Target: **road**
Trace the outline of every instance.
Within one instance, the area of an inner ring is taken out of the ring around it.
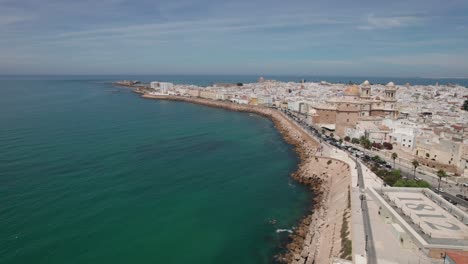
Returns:
[[[450,181],[449,182],[442,180],[440,185],[441,193],[443,196],[447,197],[456,202],[460,205],[464,207],[468,208],[468,202],[462,199],[455,196],[455,195],[460,194],[466,196],[468,192],[468,188],[460,184],[458,186],[454,183]],[[439,181],[438,177],[427,172],[423,172],[417,169],[416,172],[416,177],[424,180],[431,184],[433,190],[436,190],[438,187]],[[396,162],[394,169],[398,169],[401,171],[401,175],[406,177],[409,179],[413,179],[414,175],[414,167],[405,163]],[[359,149],[370,156],[377,155],[384,160],[389,164],[394,165],[393,160],[385,156],[380,154],[373,151],[366,150],[359,147]]]
[[[366,154],[370,156],[378,156],[389,164],[396,169],[398,169],[402,172],[402,176],[405,176],[409,179],[413,179],[414,175],[414,168],[412,165],[405,162],[398,161],[394,163],[392,159],[382,153],[365,149],[358,145],[353,145],[352,146],[360,150]],[[455,182],[445,179],[441,183],[441,187],[444,191],[449,192],[455,194],[468,195],[468,188],[464,187],[460,184],[457,186]],[[438,187],[438,176],[430,172],[421,170],[421,167],[416,169],[416,177],[420,178],[428,182],[436,188]]]
[[[366,251],[367,263],[377,263],[377,259],[372,232],[368,206],[365,197],[365,185],[362,170],[361,164],[355,159],[347,152],[344,152],[350,157],[354,160],[356,164],[356,168],[358,176],[358,180],[360,193],[360,197],[364,197],[361,201],[361,209],[363,220],[364,234],[365,247]],[[299,122],[293,118],[290,118],[300,126],[313,138],[318,141],[323,148],[321,155],[329,156],[330,152],[335,151],[342,151],[329,144],[321,138],[318,138],[317,136],[310,132],[308,126],[300,116],[295,115],[296,118],[299,118]]]
[[[358,180],[362,199],[361,202],[361,210],[363,218],[363,224],[365,232],[366,237],[365,239],[366,243],[367,263],[377,263],[377,259],[375,251],[374,242],[370,221],[369,211],[365,194],[365,185],[363,177],[361,164],[355,159],[356,164],[356,168],[358,173]]]

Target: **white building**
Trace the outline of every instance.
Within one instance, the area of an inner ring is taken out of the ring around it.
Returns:
[[[172,83],[166,82],[161,82],[153,81],[155,82],[151,82],[150,85],[151,88],[156,90],[159,89],[161,93],[166,94],[167,94],[168,90],[170,90],[172,89],[174,85]]]
[[[390,143],[396,147],[399,147],[402,151],[412,152],[414,148],[415,144],[415,139],[418,133],[417,125],[407,120],[401,120],[383,119],[382,124],[389,128],[391,132],[389,135],[389,139]]]

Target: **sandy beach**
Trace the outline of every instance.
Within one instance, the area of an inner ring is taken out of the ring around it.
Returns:
[[[294,147],[300,159],[300,163],[296,172],[291,175],[296,180],[308,186],[314,193],[313,210],[311,214],[304,217],[291,236],[291,241],[287,246],[287,253],[277,256],[278,262],[289,263],[331,263],[334,258],[351,259],[351,251],[349,223],[350,214],[349,187],[351,183],[349,165],[343,162],[335,159],[315,155],[319,144],[314,138],[284,114],[278,110],[264,107],[248,105],[242,105],[229,102],[187,97],[164,95],[155,95],[143,94],[142,97],[148,99],[178,101],[225,109],[233,111],[255,113],[271,119],[285,140]]]

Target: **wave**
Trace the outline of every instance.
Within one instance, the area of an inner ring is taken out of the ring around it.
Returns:
[[[293,231],[289,229],[277,229],[276,232],[277,233],[285,232],[292,233],[293,233]]]

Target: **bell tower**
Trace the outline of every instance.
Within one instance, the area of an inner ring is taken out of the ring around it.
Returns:
[[[384,95],[383,101],[388,101],[395,102],[396,100],[395,93],[396,95],[396,88],[394,83],[392,82],[390,82],[386,85]]]
[[[361,85],[361,90],[360,97],[363,99],[369,99],[371,95],[371,86],[368,80],[365,80]]]

